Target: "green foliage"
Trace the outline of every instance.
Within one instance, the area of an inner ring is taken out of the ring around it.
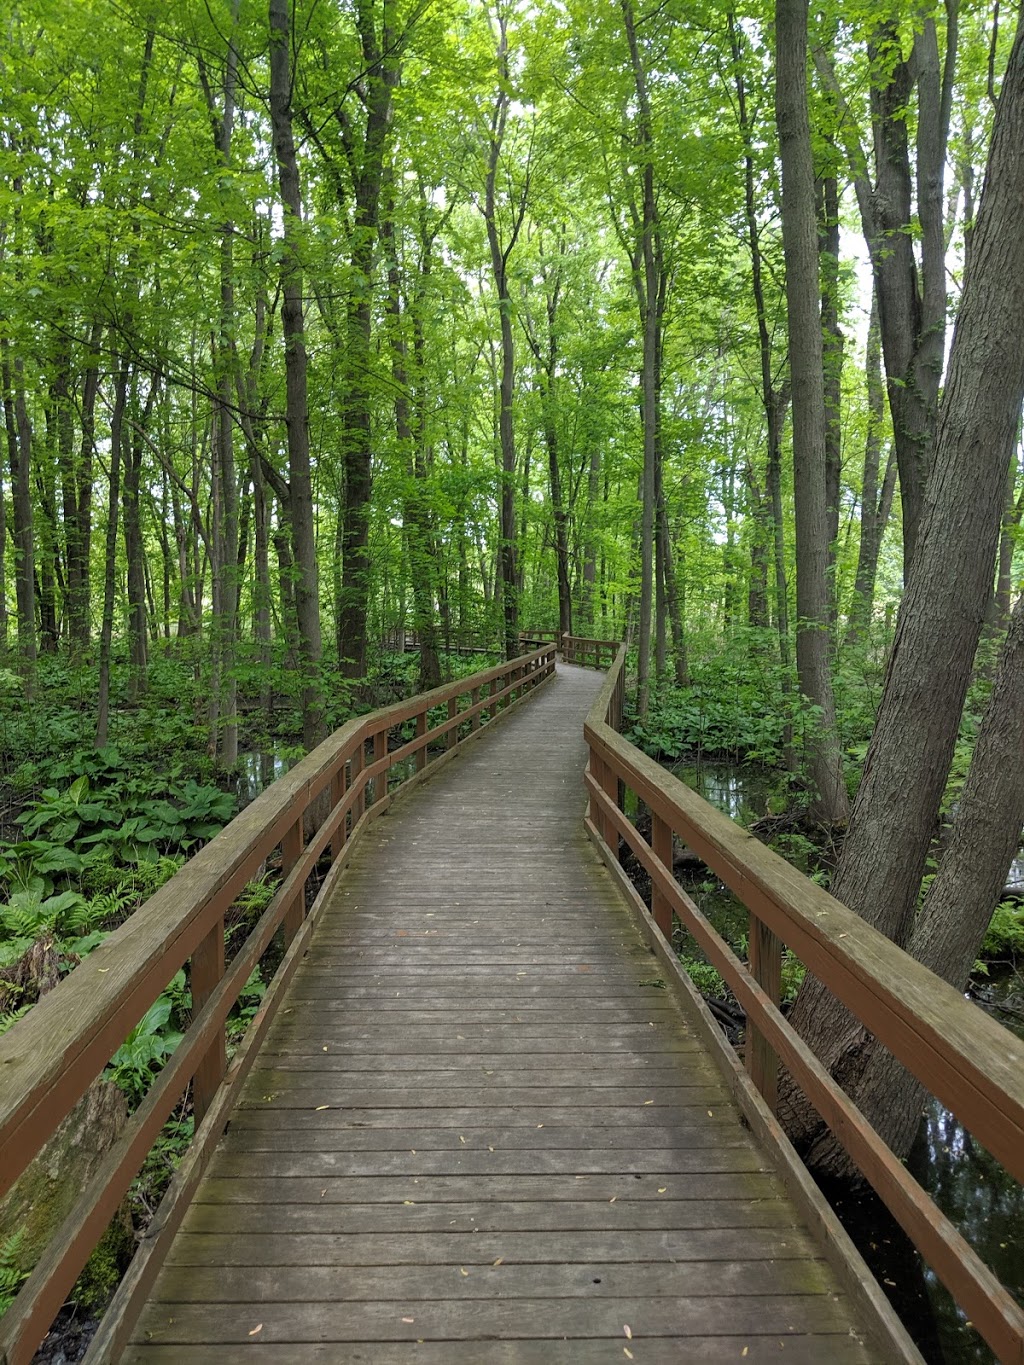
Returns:
[[[266,991],[266,986],[257,967],[250,975],[240,993],[238,1000],[228,1020],[228,1039],[233,1043],[240,1041],[258,1010]]]
[[[165,1061],[181,1040],[182,1034],[171,1023],[171,1016],[187,997],[184,972],[180,971],[166,991],[158,998],[131,1032],[125,1042],[114,1055],[105,1077],[121,1088],[135,1107],[140,1103]]]
[[[1019,957],[1024,958],[1024,905],[1017,901],[1003,901],[997,907],[983,941],[982,949],[987,958]]]
[[[4,1315],[13,1302],[18,1289],[30,1273],[22,1267],[26,1237],[25,1230],[21,1227],[0,1244],[0,1318]]]

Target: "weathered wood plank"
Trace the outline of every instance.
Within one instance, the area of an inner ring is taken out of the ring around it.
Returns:
[[[340,1276],[334,1266],[216,1268],[204,1271],[188,1267],[171,1267],[161,1281],[159,1302],[178,1304],[268,1304],[372,1301],[378,1298],[407,1301],[428,1301],[535,1298],[539,1299],[678,1298],[685,1288],[686,1298],[827,1294],[832,1286],[823,1261],[788,1261],[778,1266],[766,1261],[713,1262],[688,1263],[684,1269],[670,1264],[602,1264],[598,1274],[590,1264],[472,1266],[380,1266],[349,1268]]]
[[[261,1266],[273,1267],[438,1265],[489,1266],[501,1257],[502,1264],[602,1264],[606,1262],[666,1262],[758,1260],[774,1261],[815,1259],[807,1234],[800,1231],[767,1229],[698,1229],[544,1232],[357,1234],[273,1234],[239,1237],[228,1234],[193,1234],[184,1228],[175,1241],[167,1264],[198,1267]]]
[[[792,1209],[782,1197],[757,1200],[702,1200],[610,1201],[423,1203],[340,1205],[319,1197],[320,1190],[313,1190],[307,1203],[258,1202],[233,1204],[216,1198],[227,1186],[212,1180],[202,1203],[194,1204],[189,1214],[188,1231],[240,1234],[292,1233],[445,1232],[466,1228],[476,1231],[546,1231],[710,1228],[793,1227]],[[280,1182],[274,1182],[272,1198],[281,1201]]]
[[[565,1299],[501,1299],[430,1302],[403,1300],[347,1303],[318,1303],[314,1313],[308,1304],[262,1304],[256,1318],[250,1306],[221,1304],[213,1314],[206,1304],[167,1304],[148,1315],[147,1328],[151,1340],[178,1343],[249,1343],[256,1324],[262,1323],[261,1342],[344,1341],[491,1340],[547,1335],[550,1339],[615,1337],[624,1342],[623,1325],[629,1325],[638,1344],[650,1337],[684,1338],[690,1333],[705,1335],[727,1320],[731,1332],[756,1336],[814,1333],[828,1337],[849,1331],[845,1304],[829,1295],[809,1294],[796,1296],[678,1297]]]
[[[633,1151],[637,1144],[637,1130],[631,1126],[592,1128],[563,1128],[543,1125],[508,1130],[497,1127],[467,1128],[424,1127],[366,1128],[351,1125],[302,1131],[271,1129],[233,1129],[224,1150],[232,1152],[329,1150],[335,1152],[373,1151],[446,1150],[454,1152],[560,1148],[581,1150],[618,1149]],[[731,1125],[712,1129],[698,1121],[686,1126],[645,1129],[644,1140],[667,1149],[749,1146],[748,1136],[737,1126]]]
[[[210,1168],[223,1178],[249,1178],[255,1176],[283,1179],[324,1175],[375,1176],[398,1175],[585,1174],[655,1174],[747,1171],[764,1169],[764,1160],[748,1143],[732,1148],[712,1142],[700,1149],[647,1149],[630,1152],[581,1149],[482,1152],[465,1148],[457,1152],[425,1151],[358,1153],[325,1151],[305,1152],[237,1152],[226,1148]]]
[[[204,1344],[198,1347],[134,1344],[123,1358],[126,1365],[278,1365],[479,1365],[486,1358],[486,1365],[623,1365],[623,1333],[609,1339],[565,1342],[533,1339],[511,1342],[487,1341],[485,1358],[479,1341],[384,1343],[373,1341],[322,1344],[266,1343],[255,1349],[251,1340],[243,1344],[219,1343],[213,1356]],[[821,1365],[824,1358],[831,1365],[862,1365],[882,1358],[868,1353],[860,1340],[839,1335],[786,1334],[778,1337],[747,1335],[687,1336],[685,1344],[685,1365],[720,1365],[724,1361],[743,1360],[743,1365],[782,1361],[787,1365]],[[643,1339],[642,1365],[680,1365],[682,1358],[678,1339]]]

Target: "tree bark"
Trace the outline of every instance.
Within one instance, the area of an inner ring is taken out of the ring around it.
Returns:
[[[127,363],[119,358],[115,381],[115,393],[110,425],[110,461],[104,557],[104,589],[99,652],[99,671],[95,746],[102,749],[108,742],[112,632],[115,607],[118,518],[120,503],[120,477],[122,446],[124,441],[123,419],[125,411],[128,381]]]
[[[302,269],[297,238],[302,212],[300,181],[294,141],[291,105],[292,90],[290,0],[269,0],[270,44],[270,98],[275,154],[284,213],[284,235],[282,247],[282,328],[285,345],[286,383],[286,417],[289,475],[289,518],[295,567],[294,600],[298,635],[299,667],[302,680],[303,743],[308,752],[325,736],[325,718],[320,672],[322,649],[308,423],[307,373],[302,292]]]
[[[659,350],[657,300],[659,283],[657,270],[655,237],[658,231],[658,215],[654,189],[653,140],[651,112],[645,71],[638,44],[632,0],[621,0],[639,113],[636,140],[641,161],[642,197],[640,232],[640,260],[633,265],[638,295],[642,287],[643,301],[641,311],[643,325],[642,394],[643,458],[641,485],[641,517],[640,540],[641,581],[639,609],[637,680],[637,712],[640,720],[647,716],[650,701],[651,634],[654,579],[654,534],[656,510],[657,420],[657,358]]]
[[[850,608],[846,641],[847,646],[856,645],[866,635],[871,619],[878,562],[882,540],[890,515],[895,486],[896,466],[894,456],[889,456],[880,489],[878,483],[884,419],[884,393],[881,369],[881,354],[877,304],[873,295],[866,350],[867,419],[862,484],[860,540],[853,593]]]
[[[776,109],[782,169],[782,217],[788,311],[793,415],[793,442],[797,575],[797,664],[801,689],[819,713],[807,738],[818,817],[829,822],[844,821],[850,810],[843,774],[831,680],[827,569],[828,535],[825,474],[825,404],[818,278],[818,252],[813,163],[807,101],[807,0],[776,0]]]
[[[22,361],[17,357],[11,365],[9,343],[6,338],[0,338],[6,434],[11,468],[13,503],[13,538],[15,561],[18,648],[25,676],[27,695],[31,698],[34,692],[37,652],[35,566],[33,514],[30,479],[32,432],[24,398]]]

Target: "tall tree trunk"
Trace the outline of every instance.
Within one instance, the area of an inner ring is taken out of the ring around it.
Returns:
[[[225,199],[219,246],[219,308],[217,336],[212,344],[216,394],[211,452],[215,463],[214,480],[217,491],[211,561],[214,607],[210,638],[213,680],[209,705],[210,749],[223,768],[232,770],[238,759],[238,739],[236,654],[238,631],[239,572],[238,559],[238,504],[232,405],[235,375],[234,227]],[[232,154],[238,63],[237,41],[240,0],[231,0],[231,28],[227,36],[221,88],[215,91],[206,59],[200,54],[197,63],[208,111],[215,155],[223,173],[222,184],[231,185]]]
[[[1021,15],[995,118],[987,171],[965,275],[940,416],[927,509],[888,664],[883,694],[849,829],[833,885],[833,894],[899,945],[909,942],[920,884],[948,774],[991,583],[1010,462],[1016,443],[1024,385],[1024,239],[1018,227],[1024,188],[1024,19]],[[816,980],[806,980],[789,1018],[842,1083],[857,1086],[860,1027]],[[820,1124],[791,1084],[782,1091],[780,1103],[797,1140],[815,1136]]]
[[[788,308],[793,415],[794,496],[796,519],[797,595],[797,663],[801,689],[819,713],[807,738],[818,816],[831,823],[847,819],[849,807],[837,734],[830,665],[827,568],[828,533],[825,480],[825,408],[813,167],[806,78],[808,0],[776,0],[776,108],[782,169],[782,218]]]
[[[946,304],[943,186],[958,35],[958,3],[946,5],[945,55],[941,65],[934,17],[921,19],[907,57],[898,18],[881,21],[868,48],[873,68],[870,98],[877,182],[872,186],[856,129],[826,52],[814,51],[820,76],[836,102],[839,126],[845,139],[863,230],[871,258],[880,316],[881,336],[899,474],[904,536],[904,579],[909,581],[933,458],[939,387],[943,368]],[[915,168],[916,172],[917,225],[913,208],[914,186],[907,112],[916,83],[917,91]],[[918,272],[914,238],[919,236],[921,268]]]
[[[757,319],[762,402],[765,414],[767,455],[765,485],[772,530],[771,540],[774,564],[775,616],[778,635],[782,692],[787,716],[792,692],[784,511],[782,495],[782,434],[790,395],[787,383],[776,385],[773,364],[773,345],[769,331],[763,279],[763,263],[755,195],[754,130],[748,112],[742,63],[743,49],[741,35],[731,11],[728,16],[740,129],[744,144],[744,205],[751,265],[752,289]],[[794,767],[792,724],[787,718],[784,728],[783,743],[787,766]]]
[[[26,694],[31,698],[34,693],[37,652],[33,508],[31,494],[31,455],[32,433],[24,398],[22,361],[17,357],[11,365],[9,341],[0,337],[5,421],[12,480],[18,650],[25,676]]]
[[[122,490],[124,535],[127,570],[129,656],[129,697],[133,702],[146,691],[146,674],[148,662],[147,633],[147,611],[141,507],[141,487],[143,446],[142,433],[147,430],[155,399],[158,382],[156,378],[151,378],[143,412],[135,417],[131,438],[125,440],[123,453],[124,471]],[[130,391],[130,408],[137,408],[137,392],[138,376],[136,372]]]
[[[294,560],[297,570],[294,592],[303,698],[303,744],[310,751],[325,735],[325,718],[320,673],[322,647],[308,424],[307,373],[302,292],[302,271],[296,234],[301,222],[301,192],[294,140],[291,107],[292,88],[290,10],[289,0],[269,0],[270,46],[270,99],[275,155],[284,210],[284,230],[281,261],[282,289],[282,328],[285,345],[286,381],[286,416],[290,497],[289,516]]]
[[[825,515],[826,519],[828,611],[830,624],[834,623],[837,613],[837,594],[836,569],[841,471],[841,397],[844,339],[839,320],[839,262],[840,240],[838,181],[835,176],[827,176],[821,183],[819,230],[819,250],[821,293],[821,322],[823,346],[825,425]]]
[[[99,653],[99,672],[95,744],[98,749],[104,747],[108,741],[112,635],[115,607],[118,519],[120,504],[120,476],[128,379],[127,363],[119,358],[115,381],[114,403],[111,417],[107,517],[104,552],[104,588]]]
[[[498,576],[495,590],[500,599],[506,659],[512,659],[518,652],[517,544],[515,512],[516,490],[516,456],[513,415],[515,354],[512,324],[512,305],[508,283],[508,262],[525,214],[526,200],[524,191],[516,212],[516,218],[506,241],[502,242],[497,218],[496,180],[504,139],[511,96],[506,19],[499,13],[497,50],[498,84],[490,123],[484,205],[483,209],[499,315],[501,346],[498,422],[500,459],[499,474],[499,527]]]
[[[394,408],[396,435],[404,469],[403,520],[413,597],[413,618],[419,649],[420,687],[425,691],[437,686],[441,681],[434,599],[434,561],[425,463],[422,458],[422,446],[413,428],[409,398],[408,349],[403,330],[400,272],[395,237],[391,194],[380,230],[388,269],[388,297],[387,304],[392,356],[392,374],[395,386]]]
[[[889,456],[880,489],[878,482],[884,418],[884,397],[877,304],[873,296],[866,350],[866,376],[868,416],[862,482],[860,543],[846,641],[847,645],[854,645],[863,638],[871,621],[876,575],[882,539],[889,519],[895,486],[896,467],[894,455]]]
[[[384,173],[384,160],[393,96],[400,77],[400,48],[394,28],[394,0],[384,0],[381,32],[378,37],[372,0],[361,0],[354,8],[361,47],[366,124],[360,158],[353,157],[355,210],[352,235],[350,303],[348,312],[345,392],[342,405],[344,428],[344,507],[341,543],[342,579],[337,621],[339,662],[344,676],[361,677],[366,673],[366,634],[371,575],[369,552],[372,432],[371,348],[374,293],[373,278]]]
[[[89,341],[88,356],[82,387],[78,460],[73,469],[62,471],[64,479],[64,516],[66,543],[68,636],[72,650],[81,653],[88,649],[91,637],[91,577],[90,570],[92,523],[93,463],[95,448],[95,410],[99,389],[99,365],[97,354],[102,335],[102,323],[95,322]],[[70,398],[67,394],[67,422],[72,420]]]
[[[648,714],[650,691],[651,635],[654,576],[654,532],[656,508],[657,420],[657,359],[659,350],[657,300],[659,283],[657,267],[655,237],[658,231],[658,216],[654,190],[653,137],[650,105],[645,72],[638,45],[632,0],[621,0],[639,113],[637,132],[637,142],[642,165],[642,215],[640,231],[640,260],[634,268],[637,289],[643,288],[642,412],[643,416],[643,465],[641,483],[641,517],[640,540],[641,581],[639,612],[637,683],[637,711],[641,720]]]
[[[591,448],[588,470],[587,501],[584,528],[584,552],[583,556],[581,612],[585,629],[594,632],[596,619],[597,549],[596,514],[600,491],[601,455],[600,444],[595,441]]]

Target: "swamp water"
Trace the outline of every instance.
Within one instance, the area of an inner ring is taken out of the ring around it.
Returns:
[[[929,1099],[906,1167],[1015,1297],[1024,1304],[1024,1190],[937,1100]],[[912,1334],[929,1365],[993,1365],[995,1357],[875,1197],[860,1198],[846,1192],[832,1199],[848,1230]],[[712,804],[743,824],[766,814],[785,790],[776,774],[749,766],[704,762],[663,765]],[[972,998],[1012,1033],[1024,1038],[1024,968],[1007,965],[994,967]],[[687,889],[718,931],[733,942],[748,931],[748,912],[708,871],[701,869],[684,881]],[[1024,883],[1024,857],[1016,862],[1011,880]]]

